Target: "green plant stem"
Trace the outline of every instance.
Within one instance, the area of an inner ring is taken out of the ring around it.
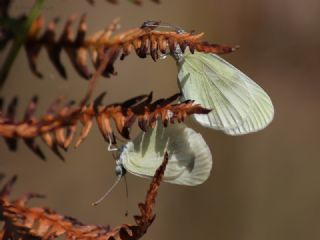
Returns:
[[[27,34],[31,26],[33,21],[37,18],[41,11],[44,1],[45,0],[36,0],[36,1],[31,10],[27,18],[21,25],[19,30],[19,34],[16,35],[16,37],[15,41],[12,46],[1,69],[0,74],[0,89],[2,88],[13,64],[22,46],[26,39]]]

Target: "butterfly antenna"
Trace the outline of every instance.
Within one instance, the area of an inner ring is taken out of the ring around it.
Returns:
[[[124,180],[126,192],[126,209],[125,216],[128,216],[129,212],[128,207],[128,196],[129,198],[128,186],[127,182],[126,175],[124,175]]]
[[[105,194],[96,201],[91,204],[92,206],[96,206],[102,202],[112,191],[117,185],[120,181],[122,177],[122,175],[119,175],[117,179],[114,183]]]

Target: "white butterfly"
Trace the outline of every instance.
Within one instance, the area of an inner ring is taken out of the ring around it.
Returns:
[[[119,159],[122,165],[128,172],[141,177],[153,177],[157,168],[160,166],[163,160],[165,151],[169,153],[169,158],[165,173],[164,174],[163,181],[176,184],[187,185],[197,185],[202,183],[209,177],[212,166],[212,156],[209,148],[201,135],[182,123],[178,124],[170,124],[166,129],[160,121],[159,121],[154,129],[149,129],[139,135],[132,141],[127,143],[121,151]]]
[[[168,152],[169,157],[165,172],[164,171],[163,181],[176,184],[193,186],[201,184],[208,179],[212,168],[212,156],[209,148],[201,135],[192,129],[187,127],[184,123],[170,124],[165,128],[162,123],[158,121],[155,127],[139,134],[133,141],[130,141],[119,150],[116,162],[116,172],[118,179],[108,191],[97,201],[92,205],[97,205],[108,195],[121,179],[127,171],[135,175],[142,177],[153,177],[157,169],[163,161],[165,152]]]
[[[227,135],[240,135],[258,131],[266,127],[272,121],[274,114],[274,109],[271,100],[264,90],[248,77],[236,68],[215,54],[204,53],[195,51],[194,54],[187,51],[183,54],[178,46],[174,55],[177,61],[178,69],[178,82],[184,99],[193,99],[202,106],[213,110],[207,115],[194,114],[195,120],[203,126],[224,131]]]

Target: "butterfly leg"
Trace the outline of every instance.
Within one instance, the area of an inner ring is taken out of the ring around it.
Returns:
[[[117,147],[113,147],[113,144],[110,136],[108,136],[109,142],[108,146],[108,150],[109,152],[116,151],[119,149]]]

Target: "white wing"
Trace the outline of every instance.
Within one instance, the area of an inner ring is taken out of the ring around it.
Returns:
[[[156,169],[160,166],[163,160],[165,151],[168,151],[169,155],[169,160],[165,171],[163,181],[171,183],[185,185],[197,185],[202,183],[209,177],[212,166],[212,156],[209,148],[200,134],[195,132],[193,129],[187,127],[183,123],[170,125],[166,128],[163,127],[162,123],[158,123],[154,129],[148,129],[148,131],[139,135],[131,142],[127,143],[121,153],[120,158],[125,169],[135,175],[142,177],[152,177],[155,173]]]
[[[236,68],[215,54],[209,54],[198,52],[192,54],[188,51],[177,64],[179,68],[178,79],[181,90],[185,99],[193,99],[204,107],[214,109],[207,115],[194,114],[194,116],[197,122],[206,127],[222,130],[226,133],[232,135],[239,135],[258,131],[266,127],[272,121],[274,114],[274,109],[271,100],[264,90],[248,77]]]

